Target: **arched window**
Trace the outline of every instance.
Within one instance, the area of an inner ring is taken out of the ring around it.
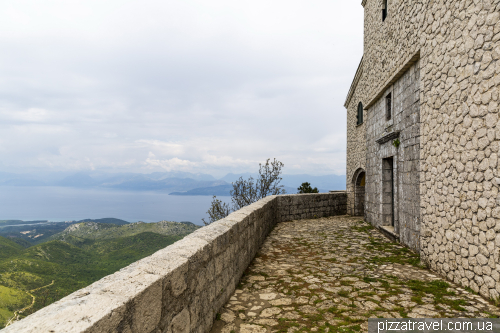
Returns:
[[[383,0],[382,17],[382,19],[384,22],[387,16],[388,8],[388,2],[387,0]]]
[[[361,102],[358,104],[357,115],[357,125],[359,125],[363,123],[363,105]]]

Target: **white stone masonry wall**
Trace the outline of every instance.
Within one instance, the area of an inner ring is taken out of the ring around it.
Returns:
[[[485,297],[500,299],[500,160],[500,0],[451,0],[413,1],[387,0],[387,18],[382,21],[382,0],[364,0],[364,33],[363,75],[353,96],[365,102],[368,110],[398,78],[397,74],[406,70],[414,58],[418,58],[420,70],[419,77],[420,106],[419,153],[410,151],[411,157],[421,160],[413,168],[419,171],[418,178],[402,179],[410,185],[419,180],[419,209],[410,206],[408,217],[420,216],[420,252],[422,257],[433,269],[454,282],[471,288]],[[367,164],[367,177],[366,197],[369,201],[374,189],[370,185],[370,168]],[[407,224],[417,226],[409,217]],[[347,124],[354,121],[352,113]],[[367,127],[367,137],[372,135]],[[368,216],[373,212],[368,206]],[[354,149],[348,146],[348,153]]]

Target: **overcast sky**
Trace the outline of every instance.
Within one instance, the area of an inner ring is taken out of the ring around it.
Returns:
[[[360,1],[320,0],[280,0],[224,1],[172,0],[110,1],[106,0],[62,1],[6,0],[0,7],[0,171],[17,172],[44,170],[129,172],[178,171],[201,172],[221,176],[229,172],[254,172],[267,157],[275,157],[285,164],[284,173],[345,174],[346,114],[343,105],[351,82],[362,55],[363,11]]]

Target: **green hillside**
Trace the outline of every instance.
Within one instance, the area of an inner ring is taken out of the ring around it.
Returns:
[[[0,260],[14,256],[20,253],[21,253],[24,248],[23,246],[18,244],[15,242],[4,237],[0,236]]]
[[[0,236],[0,328],[4,327],[8,320],[13,317],[15,311],[31,305],[33,295],[35,299],[34,305],[22,313],[21,318],[89,284],[161,249],[184,237],[200,227],[191,224],[174,222],[142,223],[120,226],[90,222],[72,225],[49,241],[27,248]]]
[[[114,218],[103,218],[99,219],[86,219],[79,221],[78,222],[78,223],[83,222],[92,222],[103,223],[119,225],[125,225],[130,223],[128,222],[120,219]]]
[[[103,218],[101,219],[87,219],[79,221],[54,222],[42,221],[31,221],[9,220],[0,220],[0,236],[8,238],[26,247],[42,243],[48,241],[50,237],[65,230],[68,226],[84,222],[93,222],[105,224],[122,225],[128,225],[130,222],[115,218]]]
[[[137,222],[119,226],[114,224],[104,224],[92,222],[84,222],[72,225],[66,228],[65,230],[50,237],[49,240],[66,240],[68,236],[70,236],[87,239],[92,239],[96,240],[101,239],[110,239],[120,237],[124,237],[136,235],[145,232],[151,232],[166,235],[184,235],[192,232],[200,227],[190,223],[181,223],[177,222],[161,221],[162,222],[152,223]]]
[[[33,245],[33,244],[28,241],[25,240],[21,238],[17,237],[10,236],[8,239],[15,243],[19,245],[23,248],[27,248]]]

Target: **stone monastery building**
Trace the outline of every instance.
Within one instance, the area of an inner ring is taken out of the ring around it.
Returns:
[[[364,53],[345,102],[347,110],[347,177],[348,213],[355,215],[364,215],[365,219],[419,253],[431,267],[449,279],[480,292],[483,296],[497,298],[500,294],[500,176],[499,167],[500,126],[499,117],[500,65],[500,0],[363,0],[364,16]]]

